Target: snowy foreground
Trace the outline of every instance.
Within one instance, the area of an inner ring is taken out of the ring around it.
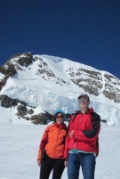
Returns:
[[[43,126],[39,125],[38,126],[32,125],[17,125],[13,124],[15,125],[1,125],[0,128],[0,179],[38,179],[39,177],[39,168],[36,163],[37,152],[39,143],[43,132],[46,127],[47,126]],[[102,124],[102,128],[100,138],[100,154],[98,158],[97,159],[96,171],[96,175],[95,179],[120,179],[120,127],[112,127],[104,126],[104,124]],[[66,168],[63,174],[62,179],[67,179],[67,171]],[[81,173],[80,175],[80,179],[83,179]]]

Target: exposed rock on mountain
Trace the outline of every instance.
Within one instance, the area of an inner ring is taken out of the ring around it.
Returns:
[[[86,93],[89,95],[94,108],[102,115],[103,119],[107,119],[109,121],[114,121],[114,123],[118,123],[120,116],[120,109],[119,105],[120,101],[120,80],[116,77],[108,72],[98,70],[94,68],[77,62],[71,61],[67,59],[56,57],[44,55],[33,55],[29,52],[25,52],[27,53],[18,54],[11,57],[5,64],[0,67],[0,90],[1,112],[3,112],[3,108],[11,109],[11,116],[10,121],[15,115],[19,118],[30,120],[35,124],[42,123],[46,123],[56,109],[63,109],[68,115],[73,112],[78,108],[77,97],[80,93]],[[44,112],[47,111],[48,113]]]

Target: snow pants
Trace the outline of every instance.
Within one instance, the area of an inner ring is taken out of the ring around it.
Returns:
[[[47,156],[44,160],[43,158],[41,162],[40,174],[40,178],[38,179],[48,179],[52,170],[53,170],[52,175],[52,179],[60,179],[65,167],[64,164],[64,159],[53,159]]]

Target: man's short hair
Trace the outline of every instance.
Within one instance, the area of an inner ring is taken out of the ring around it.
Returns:
[[[84,97],[88,99],[88,101],[90,101],[89,96],[87,94],[83,93],[82,95],[81,93],[78,97],[78,101],[81,97]]]

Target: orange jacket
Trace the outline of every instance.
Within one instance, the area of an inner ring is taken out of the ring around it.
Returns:
[[[67,128],[65,124],[60,124],[60,125],[56,123],[52,123],[54,124],[48,126],[44,132],[43,137],[42,135],[42,140],[41,140],[38,152],[37,160],[41,160],[41,151],[44,149],[45,150],[47,155],[52,158],[56,159],[60,158],[64,158],[64,153],[65,139],[67,131]]]

